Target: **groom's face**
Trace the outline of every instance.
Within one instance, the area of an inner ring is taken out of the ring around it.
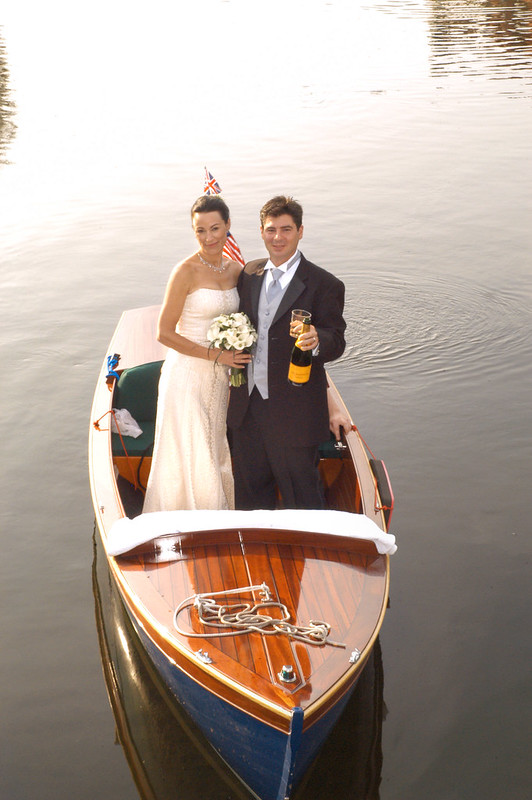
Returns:
[[[298,244],[303,235],[303,225],[298,229],[293,219],[288,213],[277,217],[267,217],[261,230],[261,235],[269,254],[271,260],[274,265],[278,266],[288,261],[298,248]]]

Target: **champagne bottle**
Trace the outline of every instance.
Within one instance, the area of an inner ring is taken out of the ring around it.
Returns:
[[[288,376],[288,381],[295,386],[301,386],[309,381],[312,362],[312,350],[302,351],[298,345],[299,337],[295,343],[291,355]],[[301,325],[300,335],[307,332],[310,327],[310,317],[304,319]]]

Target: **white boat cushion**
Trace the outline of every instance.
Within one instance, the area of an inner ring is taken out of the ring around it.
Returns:
[[[314,532],[324,534],[345,536],[373,541],[380,554],[393,554],[397,549],[394,536],[381,530],[376,523],[364,515],[341,511],[285,509],[286,510],[255,510],[251,511],[229,510],[200,510],[166,511],[142,514],[132,519],[122,517],[112,526],[106,543],[107,553],[112,556],[124,554],[139,545],[166,534],[211,530],[263,528]]]

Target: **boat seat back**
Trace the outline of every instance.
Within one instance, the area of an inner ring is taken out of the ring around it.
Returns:
[[[113,408],[119,409],[126,408],[142,430],[142,434],[136,438],[129,436],[122,436],[128,455],[133,456],[151,455],[153,446],[158,393],[158,385],[163,361],[160,360],[124,369],[115,386],[113,401]],[[115,456],[124,455],[124,449],[119,435],[112,433],[112,451]]]
[[[121,374],[115,386],[113,401],[113,407],[118,409],[126,408],[144,432],[138,437],[123,436],[128,456],[152,455],[158,394],[158,385],[163,361],[159,360],[124,369]],[[335,448],[336,442],[335,437],[331,434],[330,440],[321,444],[319,449],[321,458],[342,458],[344,454]],[[118,434],[112,434],[112,451],[115,456],[126,455]]]

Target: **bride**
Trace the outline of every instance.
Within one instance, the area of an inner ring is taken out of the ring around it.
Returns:
[[[161,373],[159,388],[154,449],[143,512],[180,509],[230,509],[234,507],[234,496],[230,454],[226,434],[226,415],[229,386],[228,367],[245,367],[252,357],[243,351],[227,351],[209,347],[207,332],[215,316],[238,311],[239,300],[236,286],[241,267],[238,262],[223,259],[223,250],[230,226],[229,209],[220,195],[202,195],[191,208],[192,223],[199,250],[176,266],[170,276],[158,322],[158,340],[169,348]]]

